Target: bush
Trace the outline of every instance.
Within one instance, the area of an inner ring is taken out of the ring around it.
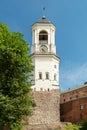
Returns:
[[[80,126],[73,124],[69,124],[65,126],[64,126],[63,130],[79,130],[81,126]]]
[[[82,125],[83,126],[79,129],[82,130],[87,130],[87,119]]]

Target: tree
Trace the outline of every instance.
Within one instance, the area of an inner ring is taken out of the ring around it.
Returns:
[[[32,111],[32,107],[33,107],[35,103],[32,97],[31,90],[31,83],[30,79],[29,79],[32,74],[33,67],[29,53],[29,44],[24,40],[23,35],[22,33],[16,32],[11,32],[6,24],[0,23],[0,125],[5,126],[9,126],[9,129],[12,130],[20,130],[21,123],[20,123],[23,116],[31,115]]]

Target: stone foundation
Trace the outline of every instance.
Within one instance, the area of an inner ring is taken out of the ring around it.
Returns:
[[[59,106],[60,100],[60,94],[58,89],[54,90],[48,91],[34,91],[34,99],[36,103],[36,107],[34,108],[33,115],[30,117],[28,117],[28,121],[29,125],[26,130],[30,130],[30,129],[32,130],[34,126],[35,129],[34,130],[38,129],[39,130],[39,129],[44,130],[40,128],[43,127],[45,127],[45,129],[46,130],[47,127],[48,129],[50,125],[54,123],[55,125],[55,122],[57,126],[58,125],[60,121],[60,104]]]
[[[24,127],[26,128],[22,130],[54,130],[59,129],[57,130],[62,130],[62,124],[59,122],[55,122],[50,124],[45,124],[41,125],[43,124],[39,125],[41,124],[35,125],[28,125]]]

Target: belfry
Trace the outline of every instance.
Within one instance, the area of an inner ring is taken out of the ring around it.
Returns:
[[[48,21],[44,15],[43,17],[32,25],[32,41],[31,54],[32,62],[34,66],[34,68],[32,80],[32,89],[34,94],[34,98],[36,102],[36,106],[34,110],[33,115],[29,118],[28,119],[29,124],[33,126],[36,125],[49,125],[53,123],[60,122],[60,106],[59,108],[60,101],[59,82],[59,67],[60,59],[56,54],[55,35],[55,31],[56,29],[54,25],[49,20]]]

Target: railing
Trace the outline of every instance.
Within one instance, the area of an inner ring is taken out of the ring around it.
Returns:
[[[39,44],[47,44],[49,42],[46,40],[41,40],[40,39]]]

